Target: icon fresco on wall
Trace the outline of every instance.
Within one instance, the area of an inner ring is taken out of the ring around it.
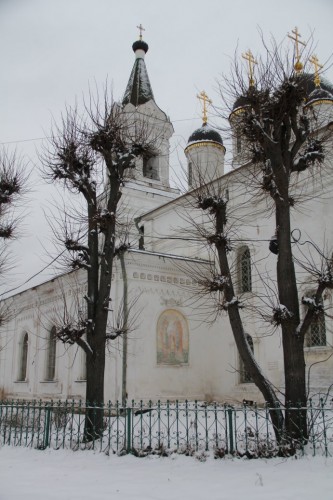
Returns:
[[[158,319],[157,328],[157,363],[160,364],[179,365],[188,363],[189,342],[188,327],[185,317],[177,310],[170,309],[163,312]]]

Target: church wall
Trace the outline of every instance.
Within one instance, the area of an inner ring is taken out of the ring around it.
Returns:
[[[246,201],[253,194],[248,180],[254,178],[249,168],[247,180],[245,167],[222,178],[229,195],[229,210],[237,209],[236,214],[240,222],[237,228],[237,237],[239,244],[234,244],[234,251],[229,255],[237,266],[237,249],[243,245],[242,240],[247,242],[253,262],[255,262],[253,289],[255,294],[265,293],[265,284],[258,277],[268,272],[275,272],[277,256],[269,252],[269,242],[275,231],[275,222],[270,209],[265,200],[257,198],[255,204],[249,205]],[[331,195],[333,187],[331,170],[326,170],[323,176],[300,174],[296,179],[298,189],[302,194],[301,202],[292,213],[292,235],[302,243],[311,240],[320,248],[333,249],[333,235],[331,221],[333,206]],[[189,251],[190,243],[184,250],[172,240],[158,240],[162,230],[164,235],[175,235],[175,228],[181,226],[186,227],[185,216],[178,215],[183,211],[183,215],[192,211],[186,207],[186,201],[184,197],[167,210],[163,207],[149,214],[145,223],[145,241],[151,241],[151,249],[178,254],[205,257],[204,253]],[[271,324],[260,326],[254,317],[248,317],[245,323],[248,333],[254,341],[254,352],[267,375],[277,387],[283,388],[283,357],[281,345],[281,335],[278,329],[273,329]],[[332,308],[332,293],[326,290],[324,304],[327,315],[325,319],[326,325],[326,346],[305,347],[305,352],[307,368],[310,372],[310,394],[325,390],[332,384],[333,360],[330,356],[332,352],[333,340],[331,312]],[[234,378],[228,382],[229,392],[226,396],[236,399],[244,399],[258,400],[258,396],[252,384],[239,384],[239,374],[235,373]],[[309,286],[309,276],[300,270],[298,277],[299,282],[300,298],[310,289],[315,287],[315,283]],[[220,350],[227,349],[233,360],[233,366],[238,367],[238,354],[230,335],[230,345],[226,348],[226,341],[220,346]],[[295,242],[294,251],[296,256],[301,256]],[[217,324],[226,325],[228,318],[224,318]],[[242,300],[242,295],[236,287],[237,295]],[[316,252],[311,250],[312,258],[316,258]],[[298,246],[304,253],[304,245]],[[305,310],[301,307],[301,314],[305,315]],[[244,299],[250,299],[245,293]],[[305,251],[309,253],[309,245]],[[218,344],[212,343],[217,348]]]
[[[81,286],[78,280],[80,273],[72,273],[61,278],[58,278],[29,290],[20,293],[5,301],[5,305],[10,308],[11,318],[0,331],[0,344],[3,348],[0,354],[0,387],[5,395],[26,399],[41,398],[49,399],[78,398],[84,395],[83,383],[75,381],[80,380],[80,372],[78,348],[74,346],[68,349],[60,342],[56,343],[54,380],[47,380],[48,341],[50,332],[58,313],[62,309],[64,299],[69,309],[77,299],[74,290]],[[22,381],[20,372],[22,361],[22,339],[26,333],[28,337],[28,343],[26,369],[26,375]]]
[[[186,213],[194,215],[193,204],[184,196],[159,208],[153,208],[174,195],[171,190],[156,190],[151,186],[138,183],[124,188],[124,204],[130,204],[128,213],[133,217],[147,210],[153,210],[140,218],[139,225],[144,225],[144,247],[147,252],[131,251],[126,253],[126,266],[130,295],[139,297],[136,306],[141,311],[136,328],[128,334],[127,394],[129,399],[190,399],[238,402],[244,399],[262,402],[261,397],[253,383],[241,381],[240,363],[227,316],[222,314],[210,327],[206,321],[212,318],[212,311],[207,309],[208,299],[204,297],[196,300],[197,284],[187,274],[192,265],[173,257],[177,255],[186,258],[207,258],[206,250],[188,242]],[[47,350],[47,337],[65,298],[69,307],[76,305],[78,295],[74,291],[79,288],[81,298],[85,288],[85,272],[76,272],[55,279],[5,300],[11,312],[10,320],[0,329],[0,391],[9,396],[27,399],[38,398],[48,399],[85,398],[84,354],[75,346],[66,347],[60,341],[56,345],[56,360],[54,381],[46,380]],[[275,231],[275,221],[266,202],[257,198],[254,204],[247,204],[254,188],[248,182],[254,175],[249,166],[227,174],[219,182],[228,193],[230,210],[237,210],[238,226],[230,258],[237,269],[238,252],[247,243],[253,264],[253,293],[265,293],[265,285],[258,277],[275,270],[277,257],[269,252],[268,244]],[[332,171],[326,170],[322,177],[314,175],[310,180],[303,173],[296,178],[306,202],[293,212],[291,223],[294,237],[302,243],[309,239],[320,247],[333,248],[333,237],[331,219],[333,204],[331,195],[333,188]],[[245,317],[246,333],[252,337],[254,354],[264,371],[275,386],[283,389],[283,361],[280,331],[257,321],[251,310],[241,311]],[[332,320],[328,315],[326,319],[326,346],[305,347],[307,370],[310,370],[310,393],[324,392],[332,383],[333,364],[332,347],[333,343]],[[108,344],[105,377],[105,398],[113,401],[122,397],[123,342],[121,338]],[[112,305],[116,311],[122,297],[123,283],[119,262],[116,258],[112,290]],[[25,380],[20,380],[24,335],[28,335],[26,374]],[[308,275],[299,272],[300,298],[314,287],[308,283]],[[240,300],[248,299],[255,306],[254,295],[241,292],[236,277],[236,293]],[[325,295],[324,304],[330,316],[333,303],[332,295],[329,290]],[[138,247],[138,234],[134,228],[131,244]],[[295,257],[302,256],[295,242]],[[200,213],[198,220],[207,223]],[[311,251],[312,256],[316,259],[316,251]]]
[[[165,258],[141,254],[134,257],[140,271],[132,270],[129,263],[130,286],[132,291],[140,296],[138,307],[143,310],[139,320],[140,327],[129,335],[128,352],[128,398],[149,400],[182,399],[214,400],[221,401],[235,401],[235,386],[239,387],[238,366],[238,357],[233,345],[228,318],[223,318],[210,325],[206,321],[211,315],[206,306],[205,300],[196,300],[196,286],[180,270],[181,263]],[[188,327],[188,349],[184,338],[182,351],[165,343],[165,352],[161,352],[159,344],[163,335],[172,339],[175,335],[177,328],[184,328]],[[246,394],[257,400],[260,396],[252,384],[248,384]],[[243,399],[243,391],[239,390],[239,401]],[[183,325],[177,324],[179,317],[182,317]]]

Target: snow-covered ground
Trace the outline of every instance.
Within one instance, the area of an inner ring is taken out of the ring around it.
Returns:
[[[41,451],[24,448],[3,446],[0,450],[0,500],[91,500],[118,499],[125,500],[200,500],[204,499],[215,500],[292,500],[333,499],[333,458],[309,457],[287,459],[253,460],[228,458],[215,460],[210,456],[203,463],[193,457],[187,457],[176,454],[166,458],[151,455],[145,458],[139,458],[132,456],[108,456],[90,451],[49,450]]]

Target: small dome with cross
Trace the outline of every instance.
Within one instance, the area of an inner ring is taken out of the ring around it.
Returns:
[[[143,50],[146,54],[147,52],[149,47],[148,45],[145,41],[141,40],[138,40],[134,42],[132,46],[133,51],[135,52],[138,50]]]
[[[208,142],[218,144],[224,147],[222,139],[220,134],[216,130],[207,125],[208,119],[207,111],[208,107],[212,102],[207,95],[205,91],[201,91],[196,97],[202,102],[203,110],[202,108],[203,118],[203,123],[201,127],[193,132],[189,138],[188,142],[188,146],[194,143],[201,142]]]

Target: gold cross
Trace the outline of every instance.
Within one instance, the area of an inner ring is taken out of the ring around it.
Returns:
[[[140,33],[139,37],[141,41],[142,39],[142,32],[145,31],[145,30],[142,25],[141,22],[139,26],[136,27],[139,29]]]
[[[320,64],[318,59],[317,56],[313,54],[309,60],[314,66],[315,68],[315,73],[314,82],[316,86],[316,87],[320,87],[320,81],[319,70],[323,68],[323,65]]]
[[[203,123],[206,124],[207,124],[208,119],[207,118],[207,104],[212,104],[212,101],[210,100],[204,90],[197,95],[197,98],[202,101],[203,101]]]
[[[301,35],[298,31],[297,27],[295,27],[295,29],[291,32],[296,36],[294,37],[288,33],[289,38],[295,41],[296,57],[296,61],[294,67],[294,68],[298,73],[302,71],[303,67],[303,65],[300,61],[300,57],[299,44],[303,45],[305,48],[306,44],[298,39],[302,36]]]
[[[249,69],[249,86],[252,87],[253,87],[255,83],[254,76],[254,65],[258,63],[257,62],[254,58],[252,53],[249,49],[246,53],[242,54],[242,57],[246,60],[248,61]]]

